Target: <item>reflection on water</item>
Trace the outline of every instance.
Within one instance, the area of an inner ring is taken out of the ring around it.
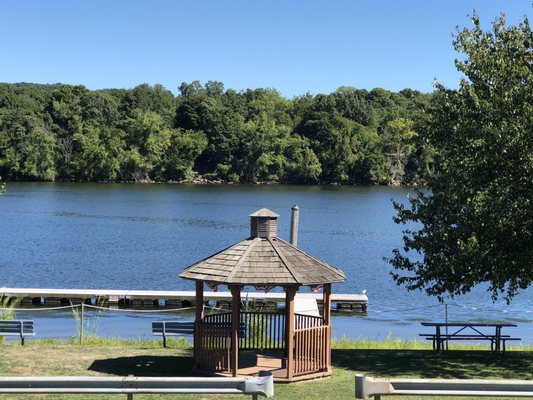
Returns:
[[[137,216],[100,215],[89,214],[78,212],[68,212],[62,211],[50,212],[42,211],[40,212],[24,211],[20,213],[47,215],[58,217],[66,217],[113,220],[131,222],[157,224],[171,224],[189,227],[216,229],[246,229],[248,226],[241,224],[229,224],[226,222],[188,218],[190,219],[170,218],[159,217]]]
[[[193,284],[177,277],[183,268],[247,237],[249,233],[248,215],[260,208],[267,207],[280,214],[280,237],[287,239],[289,235],[290,209],[293,204],[300,205],[300,222],[299,245],[302,249],[344,270],[348,279],[346,283],[334,285],[334,292],[359,293],[365,289],[370,300],[367,316],[334,316],[334,334],[352,336],[417,335],[420,321],[445,320],[445,308],[434,299],[418,292],[411,293],[393,283],[390,274],[391,268],[383,258],[391,256],[392,248],[401,247],[401,228],[392,222],[393,211],[390,200],[406,201],[409,190],[404,188],[373,187],[164,185],[10,183],[8,193],[0,198],[0,239],[2,255],[0,259],[0,286],[15,287],[172,290],[193,290]],[[448,301],[448,318],[455,321],[464,320],[516,322],[529,330],[533,324],[533,291],[529,290],[518,296],[510,306],[502,302],[493,304],[488,293],[481,287],[472,293]],[[116,317],[122,327],[131,317]]]

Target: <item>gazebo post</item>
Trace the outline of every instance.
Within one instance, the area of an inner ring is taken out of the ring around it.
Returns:
[[[203,309],[204,304],[203,281],[196,281],[195,284],[196,293],[195,300],[196,304],[195,313],[195,318],[194,341],[194,356],[196,367],[200,359],[201,345],[201,340],[202,340],[199,327],[202,320],[204,316]]]
[[[328,327],[328,331],[326,341],[326,364],[328,371],[331,370],[331,284],[329,283],[323,285],[323,314],[324,324]]]
[[[238,374],[239,333],[240,321],[240,299],[241,285],[229,285],[230,290],[232,295],[232,313],[231,336],[231,353],[230,366],[232,373],[233,378],[238,376]]]
[[[295,325],[294,310],[294,298],[296,293],[298,289],[296,286],[285,286],[286,296],[286,302],[285,306],[286,310],[285,323],[285,340],[287,375],[287,379],[292,379],[293,372],[294,368],[294,329]]]

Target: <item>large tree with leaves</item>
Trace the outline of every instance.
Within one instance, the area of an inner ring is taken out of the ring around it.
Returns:
[[[490,31],[483,31],[478,16],[473,15],[473,28],[458,31],[454,38],[455,49],[464,55],[455,65],[464,76],[457,91],[438,86],[427,139],[438,151],[435,161],[435,174],[428,179],[428,191],[418,191],[407,206],[395,203],[398,214],[396,222],[406,224],[403,251],[396,249],[390,262],[396,270],[392,275],[397,283],[404,285],[410,290],[424,290],[430,295],[440,296],[464,294],[479,284],[485,284],[494,299],[502,297],[509,301],[521,290],[531,285],[533,278],[533,43],[532,31],[526,17],[518,26],[507,26],[503,16],[494,22]]]

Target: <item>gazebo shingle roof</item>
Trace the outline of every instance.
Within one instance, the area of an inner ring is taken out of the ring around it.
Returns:
[[[278,218],[279,216],[279,214],[277,214],[266,208],[261,208],[261,209],[249,215],[249,217],[263,217]]]
[[[314,285],[346,281],[343,271],[317,259],[277,237],[254,237],[242,241],[183,270],[180,275],[182,278],[222,284],[259,285]],[[254,217],[272,217],[269,210],[263,209],[258,211],[261,215],[250,215]]]

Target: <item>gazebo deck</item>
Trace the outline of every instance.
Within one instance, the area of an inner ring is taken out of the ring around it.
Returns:
[[[331,371],[327,372],[326,371],[314,374],[307,374],[299,376],[294,376],[289,380],[287,377],[287,360],[282,351],[278,352],[273,351],[271,352],[259,353],[252,351],[241,351],[239,354],[239,369],[238,376],[257,376],[260,371],[267,371],[272,373],[275,382],[280,383],[286,383],[331,376]],[[227,373],[219,372],[214,375],[221,376],[232,376],[232,374],[229,370]]]

